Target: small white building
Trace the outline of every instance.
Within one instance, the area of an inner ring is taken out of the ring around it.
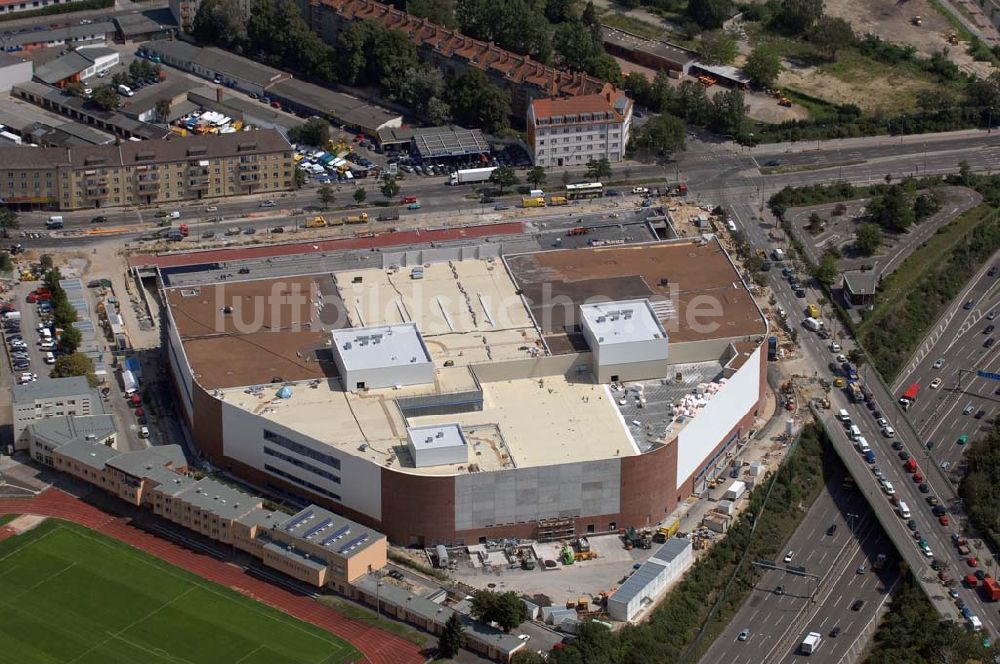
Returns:
[[[33,67],[32,62],[24,59],[14,54],[0,51],[0,92],[9,92],[14,85],[27,82],[31,80],[33,73]]]
[[[331,331],[335,362],[340,374],[345,390],[349,391],[431,383],[434,379],[434,368],[430,354],[415,324],[408,323],[397,325],[341,329]]]
[[[600,93],[570,97],[536,99],[531,102],[527,115],[527,131],[528,145],[533,162],[537,166],[557,166],[583,165],[592,160],[606,159],[610,162],[623,161],[631,130],[633,103],[624,93],[607,84]]]
[[[422,467],[468,463],[469,459],[468,445],[460,426],[456,424],[407,427],[408,446],[416,468]]]
[[[103,403],[99,393],[90,387],[86,377],[81,376],[51,379],[13,386],[12,402],[15,448],[20,450],[29,448],[30,440],[26,433],[28,426],[34,422],[45,418],[71,415],[80,417],[105,414]]]
[[[607,603],[608,611],[611,618],[620,621],[631,621],[646,608],[656,602],[664,593],[669,585],[686,571],[694,561],[692,542],[684,538],[671,538],[664,544],[612,594]]]
[[[594,358],[594,373],[600,383],[657,378],[665,376],[667,372],[668,342],[667,334],[647,298],[606,303],[580,305],[580,322],[583,333]]]

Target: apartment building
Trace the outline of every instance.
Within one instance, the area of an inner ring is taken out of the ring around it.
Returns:
[[[460,73],[470,67],[482,70],[492,82],[506,89],[511,95],[511,112],[513,117],[522,119],[532,99],[551,96],[593,94],[602,90],[605,82],[586,74],[560,70],[503,49],[492,43],[471,38],[457,31],[410,14],[375,0],[296,0],[311,28],[329,43],[336,44],[337,34],[341,28],[357,20],[370,20],[403,33],[421,50],[422,55],[436,66],[454,73]]]
[[[633,103],[624,93],[607,84],[599,94],[583,95],[574,97],[538,99],[532,101],[527,114],[527,133],[529,150],[535,165],[548,167],[582,165],[591,160],[600,159],[616,162],[623,161],[631,130]]]
[[[293,152],[286,138],[275,129],[250,132],[182,137],[108,145],[61,148],[0,147],[0,195],[7,204],[17,207],[42,207],[61,210],[132,205],[149,205],[248,194],[287,191],[293,188]]]
[[[28,383],[13,386],[12,402],[15,449],[19,450],[28,449],[30,440],[24,435],[27,427],[34,422],[47,418],[67,416],[80,416],[101,415],[105,413],[103,402],[98,392],[90,387],[86,377],[66,377]]]

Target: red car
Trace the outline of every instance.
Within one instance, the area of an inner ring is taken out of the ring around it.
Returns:
[[[975,556],[971,556],[966,560],[967,564],[971,567],[977,567],[978,565],[978,560]]]
[[[913,477],[913,481],[917,483],[923,482],[924,481],[924,477],[920,471],[918,471],[914,473]]]
[[[51,293],[47,290],[39,289],[29,293],[26,299],[27,303],[34,303],[42,301],[47,301],[51,299]]]
[[[949,518],[947,514],[942,514],[938,519],[940,524],[943,526],[947,527],[949,524]]]

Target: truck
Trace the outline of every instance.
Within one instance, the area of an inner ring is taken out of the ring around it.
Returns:
[[[806,309],[809,316],[813,318],[819,318],[821,313],[819,308],[817,304],[812,303],[808,304]]]
[[[46,220],[46,228],[51,230],[52,229],[60,229],[64,227],[64,220],[63,216],[59,215],[51,216]]]
[[[908,410],[909,408],[915,401],[920,388],[918,383],[912,383],[899,399],[899,403],[903,408],[904,410]]]
[[[738,500],[745,492],[747,487],[745,482],[737,480],[731,484],[724,495],[724,499],[729,500]]]
[[[480,183],[489,181],[493,173],[497,167],[485,167],[483,168],[461,169],[450,175],[448,184],[452,185]]]
[[[984,595],[991,601],[995,601],[1000,600],[1000,584],[993,578],[988,576],[983,579],[982,587]]]
[[[123,390],[126,397],[130,397],[138,391],[138,383],[132,371],[128,370],[124,370],[121,372],[123,385]]]
[[[863,399],[863,394],[860,385],[855,381],[847,383],[847,392],[852,402],[857,403],[861,402]]]
[[[672,188],[672,192],[678,196],[686,196],[688,192],[688,187],[686,183],[680,182]]]
[[[178,226],[177,230],[182,237],[188,237],[190,232],[188,224],[183,223]]]
[[[768,360],[773,361],[777,360],[778,352],[778,340],[776,336],[769,336],[768,339]]]
[[[823,323],[817,319],[810,316],[805,319],[803,323],[806,328],[812,331],[817,332],[823,328]]]
[[[816,632],[809,632],[800,644],[800,650],[803,655],[810,655],[816,651],[822,639],[820,634]]]
[[[549,197],[548,204],[552,206],[563,206],[569,204],[568,198],[564,196],[555,195]]]
[[[539,207],[545,207],[545,201],[544,197],[532,197],[528,196],[522,198],[522,207],[526,208]]]
[[[394,221],[399,219],[399,211],[395,209],[393,210],[380,212],[376,217],[377,221]]]
[[[357,215],[350,215],[342,218],[343,223],[350,224],[356,224],[367,223],[369,218],[368,213],[361,213]]]
[[[308,219],[307,219],[304,225],[305,228],[322,228],[327,226],[327,222],[325,218],[321,215],[317,215]]]

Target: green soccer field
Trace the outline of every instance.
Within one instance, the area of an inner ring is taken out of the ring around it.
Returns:
[[[0,542],[0,662],[15,664],[304,664],[335,664],[363,660],[361,653],[337,637],[227,589],[208,582],[121,543],[70,523],[50,520],[32,531]]]

